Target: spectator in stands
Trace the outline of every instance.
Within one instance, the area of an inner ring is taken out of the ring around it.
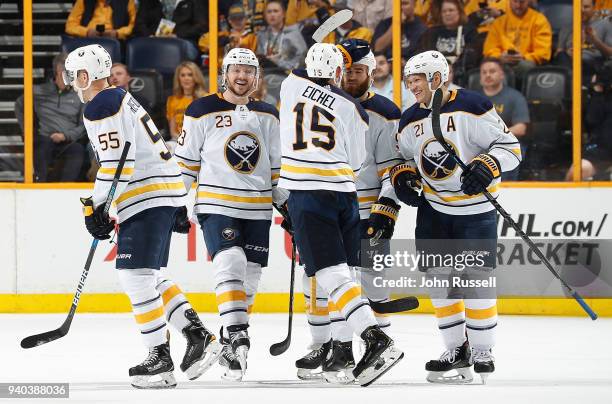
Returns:
[[[382,20],[392,17],[393,7],[393,0],[348,0],[347,7],[353,11],[353,19],[358,22],[364,27],[369,29],[373,32]]]
[[[431,18],[432,18],[431,10],[432,4],[432,0],[415,0],[415,15],[421,19],[427,26],[433,25]]]
[[[109,83],[114,86],[123,88],[129,91],[129,83],[131,79],[131,76],[126,65],[122,63],[113,63],[111,70],[111,75],[109,79]]]
[[[303,64],[304,58],[307,51],[307,46],[297,26],[287,26],[285,23],[285,7],[282,0],[268,0],[266,5],[264,17],[268,27],[258,32],[256,52],[263,66],[271,68],[281,68],[285,70],[290,70],[298,67]]]
[[[100,37],[115,38],[120,40],[124,40],[131,35],[135,24],[136,13],[136,9],[134,0],[124,0],[120,1],[116,0],[109,1],[105,0],[76,0],[66,22],[65,29],[66,34],[77,37]]]
[[[79,180],[85,155],[85,148],[78,140],[85,138],[86,133],[82,119],[84,106],[80,101],[77,94],[69,87],[65,85],[63,79],[64,64],[67,54],[59,54],[53,60],[53,80],[34,87],[34,112],[35,116],[34,153],[34,166],[36,182],[49,182],[49,168],[58,161],[62,161],[63,165],[57,179],[62,182],[73,182]],[[15,101],[15,114],[22,131],[23,129],[23,121],[24,99],[22,95]]]
[[[467,18],[463,10],[463,6],[460,0],[443,0],[440,6],[439,18],[435,21],[438,25],[432,27],[423,33],[417,46],[419,52],[430,50],[436,50],[440,52],[448,59],[450,64],[455,63],[464,53],[465,47],[475,39],[476,33],[475,29],[467,22]],[[468,68],[477,64],[474,52],[470,53],[471,59]]]
[[[537,65],[546,63],[550,60],[552,45],[552,32],[550,24],[544,15],[529,7],[529,0],[510,0],[510,12],[497,18],[491,25],[484,44],[484,57],[498,57],[502,63],[512,66],[518,78],[522,78],[527,71]]]
[[[331,8],[330,2],[327,0],[289,0],[287,6],[286,18],[285,22],[288,27],[298,23],[302,26],[313,25],[318,25],[324,18],[321,16],[327,15]]]
[[[162,18],[173,21],[176,24],[171,34],[162,34],[165,36],[176,37],[185,41],[188,51],[188,58],[192,60],[196,59],[198,55],[197,42],[201,35],[208,31],[208,2],[200,0],[139,0],[139,7],[136,19],[136,25],[134,31],[134,36],[152,36],[156,34],[159,25]]]
[[[423,22],[415,15],[415,0],[401,0],[402,44],[401,42],[402,56],[407,59],[411,57],[415,54],[416,46],[421,35],[425,32],[427,28]],[[391,49],[392,37],[392,18],[390,17],[380,22],[376,28],[373,37],[374,50],[378,52],[385,52]]]
[[[582,57],[583,76],[588,80],[592,77],[596,70],[596,68],[612,57],[612,21],[608,18],[599,19],[595,15],[594,0],[582,0]],[[554,63],[567,67],[571,69],[572,65],[572,26],[561,28]]]
[[[255,99],[260,100],[273,105],[277,105],[278,101],[273,96],[268,93],[266,80],[265,79],[265,73],[263,69],[264,68],[260,68],[260,78],[258,81],[258,86],[256,90],[250,96]]]
[[[229,27],[225,30],[218,31],[218,44],[219,66],[221,66],[223,58],[229,50],[238,47],[247,48],[255,52],[257,45],[257,37],[248,25],[247,17],[243,6],[239,3],[236,3],[228,9],[228,19]],[[200,51],[205,54],[209,54],[209,43],[210,45],[209,33],[206,33],[200,37],[198,44]]]
[[[206,95],[204,78],[200,70],[196,64],[190,61],[186,61],[179,64],[176,69],[173,80],[173,95],[167,98],[166,111],[166,115],[169,125],[171,139],[174,140],[180,135],[185,110],[194,99],[202,97]]]
[[[510,11],[509,0],[467,0],[464,7],[465,14],[468,16],[468,20],[473,26],[477,28],[478,33],[486,35],[490,27],[490,24],[498,17],[505,13],[509,13]]]
[[[527,125],[530,121],[528,106],[525,97],[518,91],[504,84],[505,76],[503,65],[499,59],[491,58],[486,58],[481,62],[480,69],[480,83],[482,87],[482,92],[493,104],[497,112],[511,132],[515,135],[521,144],[522,153],[524,156],[526,149],[523,139],[527,131]],[[513,170],[502,174],[502,179],[507,181],[518,180],[519,166]]]
[[[377,64],[376,68],[373,73],[373,81],[371,89],[374,93],[381,95],[393,101],[394,101],[394,97],[393,93],[394,89],[393,81],[393,77],[391,73],[392,66],[391,65],[392,60],[387,58],[386,54],[382,52],[375,52],[375,57]],[[403,84],[401,84],[402,98],[402,110],[407,108],[410,105],[408,97],[410,92],[405,89]]]
[[[347,39],[361,39],[371,43],[374,32],[370,29],[361,25],[357,20],[351,19],[324,38],[323,42],[327,43],[338,44]],[[333,7],[336,11],[348,8],[346,0],[336,0]],[[325,16],[321,15],[319,19],[321,21],[325,20]]]

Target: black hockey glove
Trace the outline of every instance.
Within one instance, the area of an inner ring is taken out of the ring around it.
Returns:
[[[422,191],[422,183],[421,178],[415,167],[413,167],[406,163],[395,165],[389,172],[389,174],[392,185],[399,200],[409,206],[418,207],[422,203],[422,199],[421,195]]]
[[[173,228],[173,232],[184,234],[188,234],[191,227],[191,223],[188,217],[187,207],[183,206],[178,208],[175,218]]]
[[[372,205],[368,221],[367,238],[373,238],[380,233],[379,239],[390,239],[393,235],[395,223],[397,219],[400,207],[396,202],[389,198],[385,197],[381,197],[376,203]]]
[[[468,165],[466,171],[464,171],[461,177],[462,182],[461,189],[466,195],[474,195],[483,193],[495,178],[499,177],[501,174],[500,166],[498,160],[490,154],[480,154],[473,159]]]
[[[288,212],[288,208],[286,203],[285,203],[281,205],[275,205],[276,208],[283,218],[283,220],[281,223],[281,227],[288,233],[292,236],[293,236],[294,232],[292,226],[291,220]]]
[[[93,204],[93,200],[90,198],[80,198],[83,205],[83,210],[85,222],[85,225],[89,233],[96,239],[101,240],[109,239],[110,237],[109,233],[115,229],[115,220],[109,218],[108,214],[104,212],[104,206],[103,204],[94,209]]]

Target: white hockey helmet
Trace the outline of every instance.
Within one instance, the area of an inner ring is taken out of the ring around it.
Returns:
[[[230,65],[243,65],[254,66],[256,69],[256,73],[254,91],[258,86],[259,75],[260,71],[258,59],[252,50],[245,48],[232,48],[226,55],[223,59],[222,66],[222,86],[227,87],[226,83],[227,77],[227,72]]]
[[[343,71],[344,62],[343,57],[340,51],[335,45],[326,43],[315,43],[308,51],[305,60],[306,68],[308,76],[312,78],[322,78],[333,79],[337,86],[341,82],[342,76],[342,72],[339,78],[336,77],[336,72],[338,67]]]
[[[411,75],[418,74],[425,74],[427,80],[431,91],[434,91],[438,88],[432,88],[432,81],[436,72],[440,73],[441,77],[441,82],[440,86],[448,81],[449,77],[449,66],[445,57],[439,51],[427,51],[418,54],[410,58],[407,62],[404,68],[404,79]]]
[[[82,92],[88,89],[93,81],[104,79],[110,77],[111,73],[112,60],[107,50],[98,44],[94,44],[77,48],[68,55],[65,62],[63,75],[64,83],[73,87],[77,92],[82,102],[84,101]],[[82,88],[77,86],[75,82],[78,72],[84,70],[88,73],[88,82],[86,86]]]

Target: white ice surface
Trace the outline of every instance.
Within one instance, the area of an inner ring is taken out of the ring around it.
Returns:
[[[0,382],[70,382],[70,403],[157,403],[172,404],[195,403],[252,404],[295,403],[321,404],[360,403],[392,404],[397,403],[483,404],[564,403],[612,403],[612,319],[601,319],[593,322],[585,318],[502,316],[499,321],[497,345],[494,351],[497,369],[486,385],[442,386],[425,382],[424,362],[440,355],[442,348],[432,315],[409,315],[394,317],[392,333],[398,347],[406,352],[404,359],[378,382],[367,388],[356,386],[340,387],[296,380],[294,361],[306,352],[309,336],[304,315],[295,315],[291,348],[280,357],[271,357],[268,352],[269,344],[284,339],[286,332],[286,315],[253,314],[250,331],[252,346],[247,374],[243,383],[229,383],[220,380],[221,368],[217,365],[196,381],[188,381],[178,368],[184,349],[183,337],[173,329],[171,342],[178,387],[173,390],[141,391],[129,387],[128,368],[142,361],[147,356],[131,315],[110,315],[78,314],[67,336],[46,345],[27,350],[20,349],[19,342],[23,337],[59,327],[65,315],[0,315]],[[211,314],[201,316],[208,327],[217,331],[220,325],[217,317]],[[12,402],[59,403],[67,400],[33,400],[19,399]]]

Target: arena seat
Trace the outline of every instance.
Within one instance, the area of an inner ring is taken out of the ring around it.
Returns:
[[[153,69],[165,76],[172,76],[177,65],[182,61],[187,59],[187,53],[185,41],[175,38],[142,37],[132,39],[127,43],[126,52],[126,63],[130,71],[144,69]]]
[[[163,80],[162,75],[154,70],[134,70],[130,72],[132,78],[129,85],[129,90],[134,96],[147,110],[152,109],[156,109],[163,104]]]
[[[115,39],[102,37],[98,38],[79,38],[66,35],[62,35],[62,51],[68,53],[77,48],[93,44],[99,44],[107,50],[110,55],[113,62],[118,62],[122,61],[121,52],[121,46],[119,41]]]

